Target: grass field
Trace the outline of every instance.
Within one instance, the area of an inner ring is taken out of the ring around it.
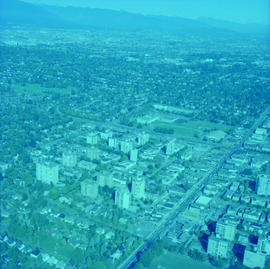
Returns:
[[[203,263],[190,259],[189,257],[168,253],[169,254],[164,254],[157,258],[153,260],[153,261],[150,268],[153,269],[161,268],[162,269],[177,269],[175,268],[184,269],[199,269],[197,268],[204,269],[212,269],[216,268],[210,265],[211,264]]]
[[[174,130],[174,134],[177,134],[187,136],[192,136],[196,135],[200,136],[201,135],[201,131],[196,129],[187,127],[182,125],[175,124],[162,122],[161,121],[157,121],[151,124],[151,129],[153,129],[156,127],[169,129],[173,129]]]
[[[195,136],[195,135],[200,137],[204,135],[204,131],[219,130],[227,132],[232,127],[221,124],[214,123],[207,121],[191,121],[184,123],[181,124],[177,123],[169,123],[160,121],[156,121],[150,125],[150,128],[153,129],[156,127],[169,129],[173,129],[175,134],[187,136]]]
[[[215,123],[208,121],[190,121],[188,122],[183,124],[183,126],[185,126],[191,128],[206,130],[206,129],[211,130],[215,129],[220,130],[225,132],[232,128],[233,127],[229,126],[223,124]]]
[[[10,87],[17,93],[23,93],[23,92],[27,93],[31,93],[36,94],[48,92],[52,93],[56,93],[64,95],[68,95],[72,93],[71,92],[75,90],[76,92],[76,88],[72,87],[62,88],[50,88],[42,87],[41,85],[37,84],[27,84],[24,86],[23,86],[19,84],[14,84]]]

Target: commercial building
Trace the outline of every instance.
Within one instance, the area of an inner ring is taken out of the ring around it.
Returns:
[[[89,197],[93,199],[97,198],[98,194],[98,186],[99,188],[98,182],[91,180],[86,180],[82,182],[81,183],[81,193],[84,197],[85,196]]]
[[[259,248],[261,251],[262,252],[267,255],[270,255],[270,235],[262,237],[259,237],[258,244]]]
[[[125,186],[118,188],[115,193],[115,206],[116,204],[119,208],[128,209],[130,207],[131,199],[131,195],[127,187]]]
[[[270,194],[270,176],[268,175],[260,175],[257,180],[256,185],[256,193],[259,195],[264,195],[269,196]]]
[[[36,179],[48,184],[52,183],[55,184],[59,181],[59,165],[53,162],[38,162],[36,165]]]
[[[207,251],[208,254],[215,257],[226,258],[228,257],[228,253],[230,249],[230,243],[228,240],[220,239],[216,237],[213,235],[211,235],[208,240],[208,244]]]
[[[136,199],[144,199],[145,197],[145,179],[141,177],[134,177],[132,180],[132,196]]]
[[[266,260],[266,254],[264,254],[260,251],[257,250],[256,247],[249,246],[247,247],[246,247],[243,260],[243,265],[244,265],[250,268],[264,268]]]

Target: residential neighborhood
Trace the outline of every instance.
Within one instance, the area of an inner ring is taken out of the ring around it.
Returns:
[[[67,30],[10,25],[1,27],[0,110],[1,115],[0,128],[0,268],[109,269],[164,269],[170,256],[203,265],[207,268],[270,268],[270,107],[269,48],[264,40],[257,36],[250,40],[247,36],[224,35],[216,39],[211,35],[197,35],[149,31],[141,32],[100,29]]]

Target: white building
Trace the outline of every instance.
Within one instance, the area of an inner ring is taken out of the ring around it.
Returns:
[[[113,134],[111,130],[107,130],[105,131],[100,133],[100,135],[101,139],[106,140],[107,140],[112,137]]]
[[[256,267],[263,269],[265,265],[266,259],[266,255],[257,250],[252,248],[253,247],[247,246],[249,247],[246,247],[243,260],[243,265],[244,265],[250,268],[258,268]]]
[[[117,205],[119,207],[124,209],[128,209],[130,207],[131,199],[131,195],[127,187],[125,186],[122,187],[117,189],[115,193],[115,205]]]
[[[104,171],[105,172],[100,172],[97,176],[97,181],[100,187],[101,185],[101,187],[108,186],[110,188],[114,187],[113,186],[113,181],[112,174],[110,172]]]
[[[145,197],[145,179],[141,177],[135,177],[134,179],[133,177],[132,184],[132,196],[136,199],[144,199]]]
[[[91,160],[98,160],[99,158],[99,150],[95,147],[91,147],[87,149],[87,157]]]
[[[175,139],[174,139],[170,141],[166,144],[166,155],[170,155],[174,154],[176,150],[175,143]]]
[[[67,167],[75,167],[77,163],[77,156],[76,152],[69,150],[62,152],[62,164]]]
[[[130,161],[135,162],[137,162],[138,158],[138,150],[136,149],[132,149],[130,152]]]
[[[215,257],[226,258],[228,257],[228,253],[230,249],[230,242],[226,240],[222,239],[220,239],[212,235],[212,236],[209,237],[208,242],[207,253],[210,255]]]
[[[104,173],[99,173],[97,176],[97,181],[99,185],[99,186],[103,187],[106,186],[106,177]]]
[[[108,146],[111,148],[116,149],[118,146],[118,142],[116,138],[109,138],[108,142]]]
[[[235,238],[237,228],[237,224],[235,223],[231,223],[227,220],[221,220],[217,222],[216,227],[216,234],[217,238],[222,238],[231,241],[233,241]]]
[[[270,194],[270,176],[268,175],[260,175],[257,180],[256,185],[256,193],[259,195],[264,195],[269,196]]]
[[[259,239],[258,245],[260,245],[260,247],[261,251],[267,255],[270,255],[270,239],[268,238],[264,238],[266,239]]]
[[[53,162],[40,162],[36,164],[36,179],[49,184],[51,183],[56,184],[59,180],[59,165]]]
[[[90,133],[87,137],[86,140],[88,144],[95,145],[98,143],[98,133],[96,132],[92,132],[94,133]]]
[[[139,134],[136,140],[137,140],[138,145],[141,146],[147,144],[149,141],[149,134],[148,134],[144,132],[143,132]]]
[[[98,182],[91,180],[86,180],[82,182],[81,183],[81,193],[84,197],[85,196],[89,197],[93,199],[97,198],[98,194],[98,186],[99,188]]]
[[[124,140],[126,141],[121,141],[120,148],[120,149],[122,152],[127,154],[128,153],[132,150],[133,146],[131,141]]]

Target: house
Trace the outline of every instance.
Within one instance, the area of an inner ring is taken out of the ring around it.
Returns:
[[[6,242],[9,247],[14,247],[16,245],[16,241],[11,238],[8,238]]]
[[[116,261],[114,260],[119,260],[122,255],[122,252],[118,249],[116,252],[111,255],[111,257],[113,260],[114,263]]]
[[[30,255],[32,256],[30,257],[36,258],[40,255],[40,251],[37,249],[35,250],[33,250]]]

